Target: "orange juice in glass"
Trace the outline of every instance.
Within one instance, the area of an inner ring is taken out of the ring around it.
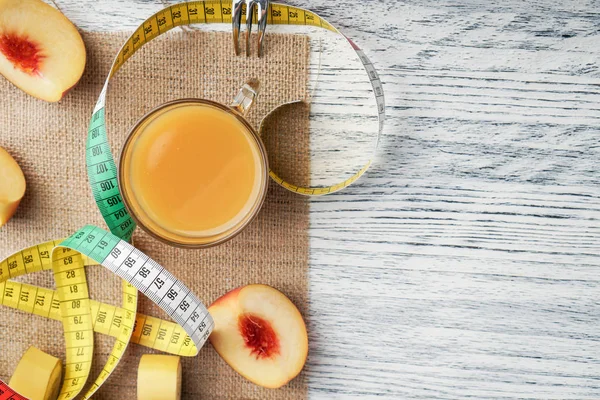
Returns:
[[[125,206],[141,228],[158,239],[175,246],[197,248],[206,247],[221,243],[236,235],[256,216],[262,205],[267,192],[269,167],[264,146],[255,130],[244,118],[256,96],[258,85],[257,81],[249,81],[241,89],[230,107],[205,99],[181,99],[164,104],[147,113],[131,130],[122,149],[119,167],[119,183]]]

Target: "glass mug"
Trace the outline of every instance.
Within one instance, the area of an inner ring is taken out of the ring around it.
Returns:
[[[261,208],[266,196],[269,178],[268,160],[265,147],[257,132],[244,118],[258,94],[258,80],[249,80],[241,89],[230,106],[203,99],[184,99],[168,102],[155,108],[141,118],[130,131],[122,148],[119,164],[119,186],[125,206],[132,217],[142,229],[154,237],[168,244],[179,247],[202,248],[223,243],[236,235],[253,220]]]

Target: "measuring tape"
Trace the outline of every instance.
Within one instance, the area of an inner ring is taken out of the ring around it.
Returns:
[[[65,333],[66,353],[65,375],[58,399],[62,400],[74,398],[82,391],[90,372],[93,353],[93,331],[116,337],[115,344],[102,371],[84,395],[84,399],[89,399],[107,379],[123,356],[129,341],[174,354],[185,356],[195,356],[213,330],[214,323],[206,308],[194,294],[164,268],[128,243],[136,226],[124,205],[118,188],[116,164],[108,143],[105,114],[106,95],[110,79],[141,46],[177,26],[201,23],[231,23],[231,5],[229,1],[194,1],[170,6],[148,18],[129,38],[119,51],[95,106],[89,127],[86,145],[86,164],[93,196],[112,234],[94,226],[86,226],[65,240],[48,242],[25,249],[0,262],[0,303],[27,312],[62,321]],[[123,302],[121,308],[93,301],[89,298],[85,266],[99,263],[123,279]],[[341,33],[324,19],[309,11],[280,4],[271,4],[268,24],[310,25]],[[385,113],[385,105],[382,86],[377,73],[369,59],[349,38],[348,40],[364,65],[373,87],[378,108],[379,128],[375,151],[383,128]],[[321,195],[334,192],[350,185],[366,172],[370,165],[371,161],[346,181],[333,186],[316,188],[295,186],[287,182],[270,170],[270,175],[277,183],[290,190],[305,195]],[[15,282],[8,279],[42,270],[53,270],[56,284],[56,291]],[[175,323],[137,313],[137,293],[138,289],[175,319]],[[0,380],[0,400],[25,399]]]
[[[179,356],[192,356],[198,352],[195,345],[182,327],[175,323],[139,313],[135,317],[134,329],[130,342],[153,349]],[[7,307],[54,320],[61,321],[60,303],[54,290],[9,280],[0,284],[0,296],[2,300],[1,304]],[[126,309],[92,300],[90,302],[93,328],[95,332],[117,338],[120,333],[121,326],[126,316]],[[84,265],[94,265],[97,263],[93,262]]]
[[[111,78],[140,47],[164,33],[178,26],[201,23],[231,23],[231,1],[196,1],[172,5],[158,12],[144,22],[128,39],[120,50],[112,66],[96,104],[89,127],[86,149],[86,161],[90,183],[95,200],[111,232],[124,239],[129,239],[135,227],[135,223],[124,206],[118,186],[117,177],[117,168],[107,139],[105,106],[108,87]],[[305,25],[320,27],[339,34],[342,34],[324,19],[307,10],[275,3],[270,5],[268,24]],[[375,69],[369,59],[349,38],[348,40],[363,64],[372,84],[378,109],[379,121],[379,129],[374,154],[378,145],[385,117],[385,102],[381,82]],[[349,186],[367,171],[371,164],[370,160],[362,169],[343,182],[332,186],[315,188],[297,186],[287,182],[271,170],[270,175],[274,181],[289,190],[306,195],[322,195],[335,192]]]
[[[72,399],[81,392],[89,376],[93,352],[93,328],[107,332],[116,338],[115,344],[102,371],[83,397],[89,399],[110,375],[122,357],[130,341],[153,342],[153,346],[177,354],[191,356],[196,355],[212,331],[214,323],[206,308],[194,294],[163,267],[130,244],[112,234],[94,226],[86,226],[62,242],[53,241],[30,247],[15,254],[0,262],[0,282],[4,282],[4,289],[0,294],[2,304],[9,304],[14,308],[48,317],[59,310],[65,333],[66,355],[65,375],[58,399]],[[123,305],[118,311],[120,318],[114,319],[117,309],[90,301],[84,267],[93,262],[102,265],[123,279]],[[137,289],[162,308],[181,328],[176,330],[173,323],[164,325],[160,323],[148,333],[144,328],[157,322],[148,317],[134,329],[137,307]],[[12,278],[43,270],[53,270],[57,291],[40,290],[33,287],[6,281]],[[4,395],[13,392],[5,383],[0,383],[0,400],[10,399]],[[112,314],[112,326],[106,325],[110,310]]]

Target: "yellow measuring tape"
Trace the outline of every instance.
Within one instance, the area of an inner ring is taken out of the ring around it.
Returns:
[[[197,349],[183,328],[179,324],[139,313],[135,316],[134,329],[130,342],[175,355],[190,356],[197,353]],[[54,320],[61,321],[60,303],[54,290],[9,280],[0,284],[0,296],[2,300],[1,304],[8,307]],[[90,302],[93,328],[95,332],[118,338],[122,324],[126,317],[127,309],[91,300]],[[184,346],[183,343],[191,343],[191,346]],[[87,263],[84,265],[92,265],[97,263]]]
[[[83,398],[89,399],[107,379],[123,356],[129,342],[133,342],[174,354],[185,356],[195,356],[211,333],[214,323],[205,307],[190,290],[163,267],[128,243],[135,228],[135,224],[124,207],[117,183],[117,170],[108,142],[105,125],[105,99],[110,79],[128,59],[144,44],[177,26],[200,23],[231,23],[231,5],[229,1],[195,1],[170,6],[148,18],[130,37],[119,51],[93,112],[86,147],[86,163],[93,196],[112,234],[94,226],[85,226],[63,242],[53,241],[33,246],[12,255],[0,262],[0,303],[19,310],[62,321],[67,351],[63,383],[58,396],[59,400],[76,398],[82,391],[90,374],[93,352],[93,331],[116,337],[115,344],[103,369],[89,389],[84,393]],[[121,308],[92,301],[89,296],[85,271],[85,265],[100,264],[123,278],[123,299]],[[339,33],[336,28],[312,12],[279,4],[272,4],[269,13],[269,24],[311,25]],[[287,183],[271,170],[272,179],[293,192],[309,195],[320,195],[334,192],[348,186],[361,176],[370,166],[370,162],[349,179],[334,186],[318,188],[300,187]],[[379,113],[379,135],[383,127],[385,105],[381,83],[373,65],[357,46],[348,40],[363,63],[373,87]],[[11,278],[43,270],[53,270],[56,286],[56,291],[15,282]],[[175,319],[175,323],[137,313],[137,293],[138,289]],[[26,399],[0,380],[0,400]]]

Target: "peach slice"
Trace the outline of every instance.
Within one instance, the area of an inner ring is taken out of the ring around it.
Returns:
[[[0,0],[0,73],[13,84],[34,97],[51,102],[60,101],[67,91],[77,83],[83,74],[86,61],[86,53],[83,41],[75,26],[59,11],[40,0]]]
[[[0,227],[6,223],[15,213],[20,202],[25,193],[26,185],[24,174],[17,163],[6,150],[0,147]]]
[[[215,322],[215,327],[209,339],[220,356],[236,371],[255,384],[269,388],[278,388],[284,385],[299,374],[306,361],[308,350],[308,338],[305,324],[301,314],[293,303],[283,294],[270,286],[262,285],[248,285],[231,291],[215,301],[208,309]]]

